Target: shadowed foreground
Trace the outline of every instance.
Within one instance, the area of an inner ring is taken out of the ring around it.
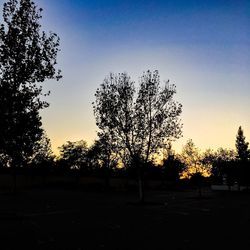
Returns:
[[[91,192],[68,189],[51,189],[35,189],[31,191],[23,191],[15,196],[7,194],[0,194],[1,207],[0,212],[0,234],[1,250],[22,248],[27,249],[73,249],[77,250],[84,249],[176,249],[246,249],[250,247],[249,229],[250,223],[250,198],[248,193],[219,193],[207,191],[202,199],[197,199],[197,193],[191,191],[179,192],[154,191],[147,194],[148,204],[143,206],[136,203],[137,194],[117,192]]]

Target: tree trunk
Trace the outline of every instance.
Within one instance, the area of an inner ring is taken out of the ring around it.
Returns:
[[[105,170],[105,187],[106,189],[110,189],[110,175],[109,170],[107,167]]]
[[[202,188],[199,182],[198,186],[199,198],[203,197],[202,196]]]
[[[110,188],[110,161],[109,159],[105,162],[104,169],[104,174],[105,184],[105,188],[108,189]]]
[[[17,193],[17,168],[15,162],[12,167],[12,171],[13,181],[12,189],[12,193],[15,194]]]
[[[143,175],[141,167],[139,165],[138,170],[138,180],[139,196],[139,201],[140,203],[144,203],[145,199],[144,190],[144,186]]]

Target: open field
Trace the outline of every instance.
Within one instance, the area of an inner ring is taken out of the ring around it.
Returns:
[[[181,191],[177,192],[163,191],[153,191],[147,192],[147,205],[140,205],[136,203],[137,197],[136,193],[121,191],[88,191],[65,188],[39,188],[20,192],[16,195],[0,194],[0,250],[19,249],[60,249],[71,250],[106,249],[111,250],[140,249],[174,249],[178,250],[191,249],[250,249],[250,243],[249,231],[250,225],[250,195],[246,193],[213,192],[207,189],[202,199],[197,199],[197,191]]]

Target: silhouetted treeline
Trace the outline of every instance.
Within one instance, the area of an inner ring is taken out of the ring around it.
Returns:
[[[233,150],[220,148],[215,151],[209,149],[202,153],[195,145],[192,140],[188,140],[184,146],[180,154],[176,154],[172,148],[171,144],[167,145],[161,161],[154,158],[147,163],[141,165],[143,176],[145,180],[156,180],[160,182],[162,187],[171,187],[180,185],[180,180],[186,179],[191,184],[199,187],[207,183],[222,184],[230,186],[237,184],[239,188],[244,185],[247,189],[250,185],[250,159],[249,155],[248,144],[245,140],[242,130],[240,126],[236,139],[236,151]],[[43,177],[56,175],[73,176],[79,178],[83,176],[87,176],[101,178],[105,180],[106,186],[109,186],[110,178],[137,179],[137,170],[128,159],[120,157],[112,151],[112,149],[107,147],[104,138],[95,141],[89,148],[84,140],[73,142],[67,142],[59,148],[60,152],[59,156],[54,156],[51,147],[50,141],[44,132],[42,138],[36,144],[36,148],[35,153],[24,162],[20,167],[15,170],[16,174],[33,175],[38,175]],[[0,174],[12,174],[13,170],[10,166],[8,157],[0,154]]]
[[[141,165],[144,179],[146,180],[158,181],[158,186],[164,188],[178,187],[184,183],[189,183],[189,186],[195,186],[199,188],[206,184],[222,184],[230,186],[237,184],[239,188],[242,186],[249,187],[250,183],[250,163],[249,156],[245,157],[248,148],[241,145],[248,145],[243,139],[243,134],[241,139],[236,139],[236,151],[228,149],[221,148],[215,151],[211,150],[207,150],[202,154],[192,141],[188,140],[181,153],[177,155],[172,148],[171,144],[167,145],[161,161],[153,159],[146,164]],[[137,169],[132,166],[132,162],[120,158],[110,150],[103,146],[101,142],[97,140],[88,148],[86,141],[68,142],[61,146],[59,156],[54,156],[51,149],[50,141],[44,133],[41,139],[37,144],[35,154],[26,161],[23,165],[16,169],[16,175],[42,176],[45,180],[47,176],[65,176],[74,177],[76,184],[80,177],[93,177],[103,179],[106,186],[110,186],[110,179],[115,178],[121,178],[127,180],[137,180]],[[0,174],[12,174],[13,170],[8,163],[8,158],[2,154],[0,158]],[[245,154],[242,150],[246,150]]]

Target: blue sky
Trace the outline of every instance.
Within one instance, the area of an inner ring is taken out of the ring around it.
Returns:
[[[128,72],[136,81],[143,71],[158,69],[162,80],[169,80],[177,86],[177,92],[176,99],[183,104],[183,112],[182,119],[184,124],[183,137],[174,144],[177,150],[191,137],[200,149],[224,147],[233,148],[238,127],[242,125],[248,141],[250,141],[250,44],[250,1],[238,0],[217,1],[195,0],[182,1],[178,0],[165,1],[87,0],[36,0],[37,5],[44,8],[42,24],[45,30],[51,30],[57,33],[61,39],[61,51],[58,61],[64,77],[60,83],[52,82],[47,82],[44,87],[53,91],[48,99],[52,106],[42,112],[44,126],[52,142],[54,150],[64,142],[85,139],[91,144],[95,137],[96,128],[91,104],[94,99],[95,90],[109,72]]]

